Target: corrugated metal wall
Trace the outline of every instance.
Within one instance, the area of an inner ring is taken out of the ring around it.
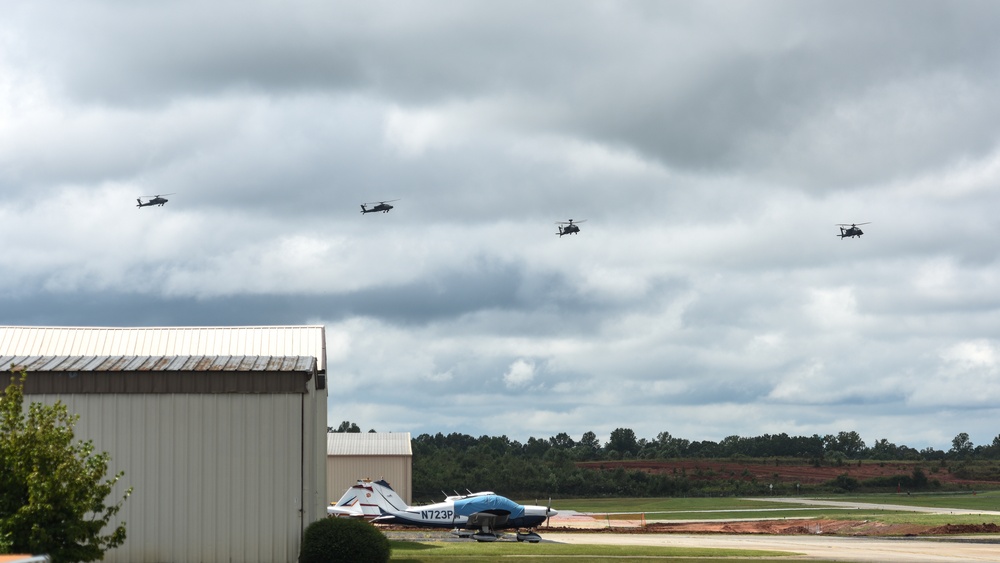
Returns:
[[[302,427],[305,419],[307,434],[317,415],[315,405],[302,409],[313,397],[298,395],[182,395],[30,395],[27,400],[52,404],[58,398],[81,417],[76,427],[77,439],[93,439],[97,451],[108,451],[112,459],[109,475],[123,469],[126,473],[112,498],[118,498],[128,485],[136,488],[117,518],[127,522],[127,542],[107,555],[105,561],[142,563],[227,562],[296,562],[304,507],[315,521],[319,498],[325,492],[307,482],[303,496],[303,477],[315,479],[315,471],[302,466]],[[307,458],[318,449],[315,436],[306,436]]]
[[[336,502],[347,489],[356,484],[357,480],[368,478],[375,480],[384,479],[390,484],[399,497],[408,504],[412,503],[411,493],[412,489],[412,456],[369,456],[328,456],[326,473],[327,477],[326,483],[328,502]]]

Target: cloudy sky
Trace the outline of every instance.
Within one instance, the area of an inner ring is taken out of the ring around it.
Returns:
[[[990,444],[1000,431],[1000,5],[994,2],[430,1],[229,1],[7,0],[0,4],[0,234],[4,251],[0,291],[0,323],[17,325],[154,326],[325,324],[331,377],[330,424],[349,419],[367,430],[507,435],[515,440],[594,431],[602,441],[618,426],[650,439],[663,431],[695,441],[776,433],[807,435],[856,430],[864,439],[948,450],[955,435],[966,431],[975,445]],[[360,214],[359,203],[398,198],[389,214]],[[587,219],[578,235],[557,237],[555,221]],[[170,193],[167,206],[136,209],[136,197]],[[864,223],[864,237],[841,240],[837,223]]]

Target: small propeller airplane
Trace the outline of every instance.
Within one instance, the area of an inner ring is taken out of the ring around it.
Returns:
[[[136,199],[138,203],[137,208],[148,206],[162,206],[169,201],[163,195],[173,195],[174,193],[166,194],[151,196],[142,196]],[[142,200],[142,197],[148,198],[150,200],[144,203]]]
[[[561,237],[564,235],[573,234],[579,233],[580,229],[577,224],[587,221],[585,220],[574,221],[572,218],[567,221],[556,222],[557,225],[561,225],[557,228],[559,229],[557,234]]]
[[[411,507],[401,500],[385,480],[371,481],[358,481],[364,491],[369,486],[372,496],[359,501],[361,513],[366,514],[367,506],[373,502],[381,513],[371,521],[377,524],[392,524],[436,528],[452,528],[451,533],[461,538],[471,538],[479,542],[497,541],[501,536],[498,530],[515,529],[517,542],[538,543],[542,538],[532,530],[559,512],[550,507],[523,505],[489,491],[450,496],[446,495],[445,501],[433,504]],[[349,489],[341,501],[354,494],[357,485]]]
[[[384,213],[388,213],[394,206],[388,204],[391,202],[398,201],[398,199],[393,199],[395,200],[390,200],[378,202],[370,202],[361,204],[362,212],[363,214],[376,212],[380,211]],[[371,209],[366,207],[370,205],[375,205]]]
[[[840,228],[841,232],[840,235],[836,235],[843,239],[843,238],[848,237],[856,237],[860,238],[863,232],[857,225],[866,225],[871,223],[869,222],[859,224],[837,224]]]

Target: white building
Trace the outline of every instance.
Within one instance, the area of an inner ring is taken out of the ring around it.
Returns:
[[[108,501],[114,501],[130,486],[135,490],[113,522],[127,522],[126,544],[107,553],[106,562],[296,562],[304,527],[325,515],[327,402],[325,332],[322,326],[279,326],[267,327],[115,328],[0,327],[0,362],[24,367],[28,372],[25,400],[50,404],[60,400],[81,417],[74,431],[78,440],[92,439],[97,451],[107,451],[111,458],[108,477],[121,470],[126,473]]]
[[[399,497],[409,505],[412,501],[412,456],[411,437],[409,432],[391,433],[348,433],[338,432],[327,434],[327,479],[326,484],[329,502],[336,502],[345,491],[360,479],[384,480],[388,482]]]

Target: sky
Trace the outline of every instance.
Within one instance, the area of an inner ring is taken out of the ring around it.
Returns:
[[[327,337],[331,427],[347,419],[367,430],[544,438],[593,431],[603,442],[618,427],[650,440],[662,432],[694,441],[784,433],[807,436],[857,431],[865,441],[947,450],[962,431],[978,446],[1000,435],[1000,39],[1000,3],[982,1],[715,1],[221,0],[215,1],[7,0],[0,4],[0,324],[60,326],[324,325]],[[396,200],[390,213],[361,214],[360,203]],[[865,223],[861,238],[840,238],[838,223]],[[169,193],[166,206],[136,208],[136,198]],[[580,233],[559,237],[556,221],[579,220]]]

